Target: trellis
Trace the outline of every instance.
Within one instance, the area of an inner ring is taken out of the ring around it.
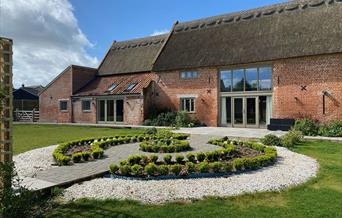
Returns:
[[[12,48],[13,43],[11,39],[0,37],[0,162],[12,162],[12,121],[13,117],[12,108],[12,103],[13,99],[12,94],[13,90],[12,79],[12,53],[13,55]]]

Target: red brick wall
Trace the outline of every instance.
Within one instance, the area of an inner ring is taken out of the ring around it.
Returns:
[[[55,80],[53,84],[40,94],[39,98],[40,102],[39,108],[40,112],[40,122],[71,122],[71,102],[70,98],[72,91],[71,81],[72,71],[70,67],[69,67]],[[68,112],[61,112],[59,109],[59,99],[68,99]]]
[[[194,116],[201,122],[209,126],[218,126],[218,76],[217,69],[213,68],[204,68],[195,70],[199,73],[198,78],[186,79],[180,79],[180,71],[164,72],[158,73],[159,77],[156,82],[156,86],[154,90],[153,103],[160,108],[169,108],[176,111],[180,111],[180,97],[191,96],[196,96],[195,104],[196,112],[191,116]]]
[[[74,99],[73,108],[73,122],[78,123],[96,123],[96,100],[94,99],[91,100],[91,109],[88,113],[88,111],[82,111],[82,100],[80,99]]]
[[[276,61],[274,62],[273,77],[274,91],[273,98],[273,118],[302,118],[304,117],[314,119],[322,122],[326,122],[339,119],[342,120],[342,54],[337,54],[333,55],[327,55],[288,59]],[[323,114],[323,101],[322,92],[327,91],[332,94],[330,97],[326,97],[326,114]],[[306,90],[302,90],[302,86],[306,86]]]
[[[143,96],[126,96],[124,100],[124,122],[125,124],[138,125],[142,124],[144,119],[144,100]]]

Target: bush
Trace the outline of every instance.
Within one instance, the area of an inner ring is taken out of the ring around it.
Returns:
[[[201,162],[205,160],[206,156],[203,152],[199,152],[201,153],[197,153],[196,157],[199,162]]]
[[[133,164],[135,165],[131,166],[131,173],[132,175],[137,176],[142,175],[143,169],[143,167],[142,166],[138,164]]]
[[[298,144],[303,140],[303,136],[302,132],[296,130],[292,130],[290,131],[281,137],[281,142],[282,146],[287,147],[293,147]]]
[[[156,155],[150,155],[149,158],[151,162],[156,163],[158,160],[158,156]]]
[[[331,123],[330,123],[327,125],[320,127],[319,131],[319,135],[320,135],[328,137],[342,137],[342,121],[335,121]]]
[[[147,174],[149,176],[154,176],[158,173],[158,169],[156,165],[153,163],[149,163],[149,164],[145,166],[144,170]]]
[[[281,146],[281,139],[277,136],[273,134],[267,134],[269,135],[265,135],[261,140],[261,141],[264,145],[273,146]]]
[[[198,172],[203,173],[208,173],[210,168],[208,163],[206,162],[202,162],[198,164],[197,167]]]
[[[206,152],[205,155],[206,155],[206,159],[208,162],[212,162],[217,161],[219,157],[219,153],[216,151],[212,151],[210,152]]]
[[[220,162],[217,161],[217,162],[210,163],[209,166],[212,171],[216,173],[224,172],[224,165]]]
[[[172,156],[170,155],[164,155],[163,159],[166,164],[170,164],[172,161]]]
[[[186,162],[185,166],[188,172],[191,173],[195,172],[196,170],[196,165],[192,162]]]
[[[194,122],[192,122],[192,120],[186,111],[180,111],[182,112],[178,112],[176,118],[176,126],[179,127],[192,127],[194,126]]]
[[[155,127],[153,128],[148,128],[145,132],[145,134],[152,135],[154,135],[158,133],[158,131]]]
[[[296,120],[294,127],[294,130],[301,131],[304,135],[311,136],[316,136],[318,133],[318,125],[315,121],[308,119],[303,119],[299,120]]]
[[[177,163],[181,164],[182,163],[184,159],[184,155],[176,155],[175,159]]]
[[[75,153],[72,155],[72,159],[74,163],[78,163],[81,162],[82,158],[82,153],[78,152],[80,153]]]
[[[236,171],[240,171],[244,169],[245,167],[245,158],[236,158],[238,159],[234,159],[232,162],[233,167],[235,170]]]
[[[190,153],[189,152],[186,156],[188,160],[189,161],[193,163],[195,163],[196,159],[194,154]]]
[[[119,169],[119,166],[115,164],[111,164],[109,168],[110,172],[110,173],[114,175]]]
[[[125,176],[129,176],[131,172],[131,167],[128,165],[121,165],[119,168],[121,175]]]
[[[139,155],[130,155],[127,160],[129,165],[134,166],[132,165],[139,164],[140,164],[141,158],[141,156]]]
[[[103,157],[104,152],[103,149],[100,148],[96,148],[98,149],[94,149],[92,152],[92,155],[94,159],[98,159],[102,157]]]
[[[87,152],[82,152],[82,157],[84,161],[88,161],[91,155],[91,152],[89,152],[85,151]]]
[[[173,164],[175,165],[171,165],[170,170],[173,174],[177,176],[178,174],[179,176],[179,172],[180,173],[182,169],[182,165],[178,164]]]
[[[169,173],[169,167],[166,165],[160,165],[158,168],[159,174],[162,175],[168,175]]]

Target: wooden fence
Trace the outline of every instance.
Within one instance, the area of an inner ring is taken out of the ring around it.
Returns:
[[[39,121],[39,111],[34,110],[30,111],[20,110],[15,110],[14,115],[14,121],[23,122],[35,122]]]

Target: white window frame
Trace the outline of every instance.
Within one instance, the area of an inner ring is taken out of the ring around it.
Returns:
[[[182,71],[184,72],[180,72],[180,78],[183,79],[195,79],[199,77],[199,75],[198,71]]]
[[[81,102],[81,108],[82,112],[91,112],[92,103],[91,99],[82,99]],[[83,102],[89,102],[89,109],[85,110],[83,107]]]
[[[181,97],[180,100],[180,109],[181,111],[185,111],[189,113],[196,113],[196,102],[195,104],[196,98],[194,97]],[[188,101],[189,99],[190,103],[189,101],[190,109],[191,110],[186,110],[186,101]],[[193,109],[192,111],[191,109],[192,107]]]

